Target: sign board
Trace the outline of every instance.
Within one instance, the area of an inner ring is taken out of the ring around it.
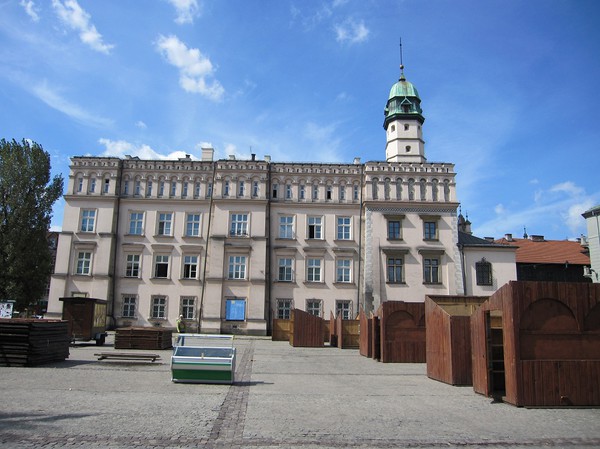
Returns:
[[[13,303],[11,302],[0,302],[0,318],[12,318],[13,310]]]
[[[245,321],[245,303],[246,303],[245,299],[227,299],[226,302],[226,320],[231,321]]]

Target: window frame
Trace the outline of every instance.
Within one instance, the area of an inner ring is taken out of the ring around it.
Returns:
[[[249,226],[250,214],[247,212],[231,212],[230,216],[229,237],[249,237]]]
[[[180,296],[180,315],[183,315],[183,320],[194,320],[196,317],[196,296]]]
[[[388,255],[386,259],[386,273],[387,283],[394,284],[404,284],[405,280],[404,255]],[[396,263],[399,261],[401,263]]]
[[[343,283],[348,284],[352,283],[352,262],[353,262],[352,258],[342,257],[344,258],[336,258],[336,283]]]
[[[493,275],[492,264],[483,257],[482,260],[475,263],[476,285],[483,286],[493,286]]]
[[[76,275],[86,276],[90,276],[92,272],[92,258],[93,256],[92,251],[85,250],[77,251],[77,256],[75,270]]]
[[[293,299],[289,299],[285,298],[279,299],[278,297],[276,307],[276,313],[277,319],[283,319],[287,320],[291,319],[291,312],[293,309]]]
[[[423,284],[429,284],[434,285],[441,284],[441,257],[432,255],[423,255]]]
[[[311,314],[315,316],[322,317],[322,307],[323,301],[319,299],[307,299],[306,302],[306,312]],[[318,304],[316,308],[315,309],[314,304]],[[318,313],[313,313],[316,311]]]
[[[306,258],[306,281],[309,282],[319,283],[323,283],[323,258],[311,258]]]
[[[97,209],[81,209],[80,227],[79,228],[80,232],[91,233],[95,233],[95,228],[97,216]]]
[[[293,282],[294,278],[293,275],[293,271],[294,259],[290,257],[279,257],[278,260],[278,282]]]
[[[229,255],[227,280],[247,280],[248,271],[247,269],[248,257],[245,255],[241,255],[238,254],[234,255]]]
[[[157,218],[157,236],[173,236],[173,230],[174,212],[159,212]]]
[[[323,216],[307,216],[307,239],[322,240],[323,238],[323,223],[324,221]]]
[[[141,272],[141,255],[138,253],[130,253],[126,254],[125,267],[125,277],[130,278],[140,278]]]
[[[137,306],[137,295],[131,294],[123,294],[122,297],[121,318],[136,318]]]
[[[295,215],[279,215],[279,237],[277,238],[284,239],[294,239],[294,233]]]
[[[129,211],[129,230],[128,235],[144,235],[144,212],[136,211]]]
[[[153,278],[158,279],[169,279],[170,275],[170,262],[171,256],[168,254],[155,254],[154,259],[153,274]],[[166,271],[165,276],[159,276],[159,264]]]
[[[341,312],[342,316],[342,320],[352,320],[352,300],[335,300],[335,312],[336,310],[335,316],[337,317]]]
[[[336,216],[336,240],[352,240],[352,216]]]
[[[186,213],[185,237],[200,237],[201,227],[202,214],[198,212],[198,213],[194,212],[190,213]]]
[[[163,295],[152,295],[150,303],[150,319],[161,320],[165,320],[167,316],[167,312],[168,302],[167,296]]]
[[[199,269],[199,265],[200,257],[195,254],[184,254],[182,258],[182,279],[194,280],[198,280]],[[192,261],[193,258],[196,261]]]

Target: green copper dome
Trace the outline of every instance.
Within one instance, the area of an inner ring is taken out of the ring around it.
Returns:
[[[422,124],[425,120],[422,114],[422,110],[420,104],[421,101],[417,90],[413,84],[406,80],[402,71],[399,81],[392,86],[384,112],[384,128],[386,129],[390,122],[395,120],[416,119]]]

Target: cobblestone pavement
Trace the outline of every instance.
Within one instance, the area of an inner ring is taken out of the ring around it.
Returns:
[[[600,447],[600,408],[538,409],[518,408],[475,394],[471,387],[454,387],[428,379],[425,364],[383,364],[360,356],[357,351],[332,348],[293,348],[284,342],[273,342],[264,338],[238,338],[235,343],[238,353],[235,385],[207,385],[172,383],[170,379],[170,350],[160,351],[161,360],[154,362],[98,361],[94,355],[98,347],[82,344],[72,347],[68,361],[32,368],[0,368],[2,391],[0,398],[0,448],[70,447],[113,448],[291,448],[312,449],[333,448],[583,448]]]

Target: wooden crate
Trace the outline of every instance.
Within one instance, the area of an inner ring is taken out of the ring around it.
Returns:
[[[167,349],[172,347],[173,339],[172,330],[158,327],[129,327],[125,328],[120,328],[116,330],[114,348],[117,349],[141,349],[148,350]]]
[[[505,285],[484,302],[472,317],[471,332],[473,356],[473,386],[475,391],[486,396],[498,397],[509,403],[519,406],[599,406],[600,400],[600,284],[514,281]]]
[[[35,366],[53,362],[64,361],[69,355],[70,336],[68,322],[64,320],[13,319],[0,319],[0,366]]]
[[[470,318],[473,313],[488,297],[444,296],[427,296],[425,300],[426,332],[426,350],[427,372],[428,377],[453,385],[472,385],[472,360],[470,326]]]
[[[380,321],[380,360],[385,363],[424,363],[426,359],[425,303],[412,303],[401,301],[386,301],[380,306],[377,313]]]

